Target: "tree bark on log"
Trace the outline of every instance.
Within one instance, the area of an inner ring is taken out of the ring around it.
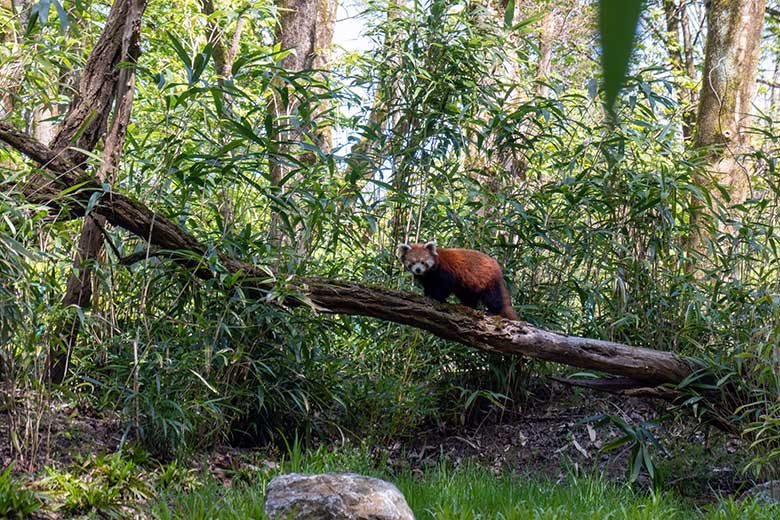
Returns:
[[[513,321],[485,314],[460,305],[439,304],[425,297],[399,291],[321,278],[298,279],[303,291],[317,306],[328,313],[368,316],[411,326],[428,331],[441,338],[454,341],[487,351],[518,355],[560,363],[584,369],[601,371],[631,379],[646,386],[679,383],[695,371],[691,364],[673,353],[632,346],[609,341],[571,336],[539,328],[521,321]]]

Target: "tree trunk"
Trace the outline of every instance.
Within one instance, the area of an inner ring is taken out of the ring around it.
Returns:
[[[217,74],[217,81],[220,87],[224,87],[226,81],[232,79],[232,67],[239,48],[241,39],[246,23],[246,19],[243,13],[238,17],[231,38],[213,17],[216,11],[213,0],[201,0],[201,7],[203,12],[208,18],[208,40],[213,46],[212,56]],[[234,204],[228,191],[223,186],[220,195],[218,206],[222,221],[222,231],[225,236],[233,226],[234,214]],[[223,92],[224,100],[223,107],[228,118],[233,118],[232,97],[227,92]],[[231,157],[234,152],[230,151]]]
[[[63,307],[77,307],[85,310],[91,305],[92,297],[92,264],[97,261],[97,257],[102,247],[103,238],[99,227],[95,224],[95,219],[100,219],[104,224],[105,220],[102,216],[88,216],[84,221],[73,263],[72,270],[68,278],[66,289],[62,302]],[[77,338],[80,328],[80,319],[75,316],[64,321],[56,328],[50,339],[48,362],[49,366],[49,372],[48,377],[51,382],[62,383],[67,372],[70,354]]]
[[[540,97],[545,97],[549,95],[549,89],[546,84],[551,71],[553,48],[554,41],[556,36],[555,31],[557,14],[553,8],[549,7],[543,15],[540,25],[538,42],[539,50],[539,57],[537,65],[537,72],[536,95]]]
[[[778,81],[780,78],[780,56],[775,52],[774,59],[774,66],[771,84],[769,85],[771,89],[770,98],[769,97],[770,102],[768,111],[771,117],[777,117],[778,101]]]
[[[677,78],[684,81],[678,81],[677,88],[679,102],[683,109],[683,120],[682,127],[683,137],[687,142],[692,136],[695,120],[694,106],[696,94],[694,90],[685,86],[685,79],[695,79],[695,70],[693,62],[693,51],[690,36],[689,21],[687,15],[687,1],[664,0],[663,5],[666,24],[666,33],[664,39],[664,43],[668,52],[671,66]],[[683,36],[681,41],[680,34]]]
[[[73,162],[81,163],[85,158],[82,152],[71,148],[73,138],[78,148],[92,150],[105,132],[112,105],[116,101],[115,113],[109,134],[105,141],[103,160],[96,175],[99,183],[114,182],[114,174],[120,159],[131,111],[135,87],[135,72],[132,67],[116,68],[120,62],[135,62],[140,51],[140,24],[146,0],[115,0],[101,36],[88,59],[80,80],[78,92],[52,144],[52,149]],[[92,264],[97,261],[103,243],[101,229],[105,223],[105,218],[97,213],[85,219],[74,258],[73,270],[68,279],[62,305],[65,309],[73,306],[83,309],[90,308],[92,301]],[[68,360],[79,333],[81,321],[77,315],[55,329],[49,351],[49,380],[61,384],[67,372]],[[84,132],[76,137],[83,126]]]
[[[694,40],[691,34],[691,22],[688,15],[689,2],[686,2],[679,5],[680,19],[680,23],[682,34],[683,57],[687,76],[692,79],[696,79],[696,71],[694,59]],[[689,89],[691,101],[694,105],[698,102],[698,95],[694,88]]]
[[[281,60],[281,65],[286,71],[297,72],[306,70],[321,69],[329,62],[338,0],[276,0],[281,14],[276,34],[276,40],[282,49],[295,51]],[[274,133],[270,137],[277,145],[276,155],[279,159],[270,161],[270,177],[275,189],[282,190],[281,183],[287,172],[283,164],[285,156],[293,154],[294,143],[302,141],[304,129],[291,128],[289,116],[298,108],[298,103],[293,96],[289,96],[289,105],[283,106],[280,96],[273,96],[268,105],[268,110],[274,117]],[[316,129],[310,133],[316,146],[324,153],[329,153],[332,146],[332,139],[330,126]],[[269,233],[271,243],[281,245],[281,220],[277,212],[273,212]],[[306,164],[312,162],[316,159],[311,153],[299,153],[298,159]],[[315,119],[328,108],[323,106],[313,111],[312,118]],[[279,82],[275,89],[288,88]]]
[[[766,5],[766,0],[713,0],[708,13],[708,28],[702,84],[699,100],[694,146],[703,152],[707,162],[707,172],[697,174],[699,183],[711,187],[716,183],[723,184],[732,204],[738,204],[746,200],[749,190],[749,173],[738,161],[738,156],[746,150],[746,137],[744,131],[748,126],[755,88],[760,45]],[[707,236],[702,229],[702,219],[710,216],[705,212],[692,218],[692,233],[688,247],[693,251],[703,252]],[[717,196],[717,190],[712,190],[713,195]]]
[[[212,55],[218,76],[218,81],[220,85],[232,77],[232,66],[239,47],[240,41],[246,22],[245,16],[243,14],[238,17],[230,42],[230,45],[226,45],[227,37],[226,33],[215,20],[210,20],[208,25],[209,29],[208,41],[213,44],[213,50]],[[202,12],[210,18],[215,14],[215,9],[213,0],[201,0]]]

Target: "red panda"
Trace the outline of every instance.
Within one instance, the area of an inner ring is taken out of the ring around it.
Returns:
[[[517,316],[513,308],[508,290],[505,284],[500,266],[494,258],[475,250],[461,249],[437,248],[436,243],[432,241],[425,244],[398,244],[397,253],[406,270],[412,273],[417,281],[422,285],[425,295],[443,303],[453,292],[463,305],[475,308],[480,301],[486,306],[489,314],[500,315],[508,319],[516,320]]]

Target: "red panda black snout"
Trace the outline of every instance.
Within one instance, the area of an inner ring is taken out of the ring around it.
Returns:
[[[453,293],[464,305],[474,308],[480,303],[484,304],[490,314],[496,314],[512,320],[517,319],[501,269],[496,260],[488,255],[475,250],[463,249],[437,248],[436,243],[432,241],[424,244],[400,244],[397,251],[405,269],[413,274],[415,278],[423,287],[425,295],[442,302]]]

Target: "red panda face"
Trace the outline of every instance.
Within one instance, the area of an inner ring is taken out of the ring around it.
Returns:
[[[433,268],[436,262],[437,251],[435,242],[429,242],[425,244],[400,244],[398,247],[398,255],[402,262],[405,269],[416,276],[422,276],[432,268]]]

